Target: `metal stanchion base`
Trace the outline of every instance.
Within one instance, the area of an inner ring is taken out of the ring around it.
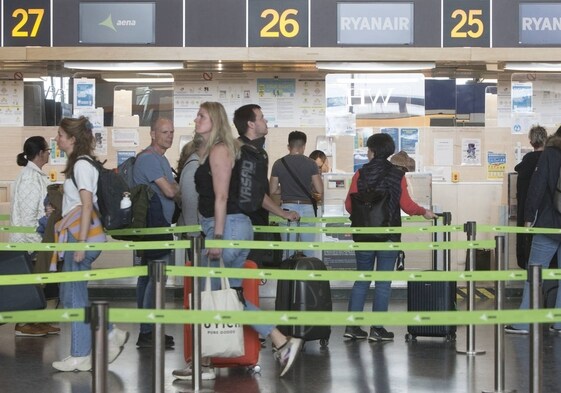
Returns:
[[[172,384],[173,387],[177,393],[212,393],[216,392],[212,389],[202,387],[199,389],[194,389],[192,386],[192,381],[188,380],[175,380]]]
[[[487,352],[484,350],[475,350],[471,351],[463,350],[458,350],[457,348],[456,353],[459,354],[464,354],[470,356],[485,354]]]
[[[518,391],[516,390],[483,390],[482,393],[515,393]]]

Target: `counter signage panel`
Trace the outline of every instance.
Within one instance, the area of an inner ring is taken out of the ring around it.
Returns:
[[[337,44],[378,45],[412,45],[414,42],[414,7],[413,3],[337,3]]]
[[[561,44],[561,4],[533,3],[521,3],[519,6],[519,43],[525,45],[534,45]]]
[[[263,46],[270,47],[296,47],[301,46],[306,48],[309,44],[309,21],[308,0],[285,0],[281,1],[271,0],[248,0],[248,18],[247,25],[248,47],[255,47]]]
[[[444,0],[443,5],[442,29],[443,39],[443,47],[490,47],[490,32],[491,28],[490,15],[490,0]]]
[[[79,12],[80,28],[80,43],[88,44],[155,44],[155,2],[128,2],[92,3],[84,2],[80,4]]]
[[[3,40],[4,46],[51,46],[50,38],[51,24],[51,16],[50,2],[45,0],[26,0],[25,2],[20,0],[4,0]]]

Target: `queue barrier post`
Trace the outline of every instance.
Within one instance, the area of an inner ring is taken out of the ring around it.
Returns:
[[[530,375],[530,393],[541,393],[543,385],[543,371],[542,367],[543,359],[543,338],[542,327],[540,323],[530,323],[530,365],[529,369]],[[542,300],[542,269],[541,265],[529,265],[528,272],[528,278],[530,290],[530,309],[535,310],[541,308]]]
[[[457,350],[457,353],[465,354],[469,356],[484,354],[485,350],[475,350],[475,325],[471,324],[466,326],[466,350]],[[467,281],[467,311],[475,311],[475,281]],[[476,222],[471,221],[464,224],[464,232],[466,232],[468,241],[472,241],[476,239]],[[475,269],[475,249],[471,247],[468,251],[468,257],[466,261],[466,270],[473,272]]]
[[[497,324],[494,326],[495,330],[494,335],[495,339],[494,344],[495,357],[494,358],[494,390],[484,390],[483,393],[507,393],[516,392],[516,390],[505,390],[505,357],[504,334],[504,324]],[[505,251],[506,247],[505,236],[495,236],[496,245],[495,248],[495,259],[498,272],[506,270],[506,264]],[[500,312],[504,306],[505,286],[504,281],[495,281],[495,289],[496,293],[495,302],[495,309]]]
[[[109,304],[105,301],[96,301],[91,303],[91,306],[86,309],[86,317],[89,321],[92,335],[92,391],[95,393],[108,393],[108,388],[107,374],[108,370],[108,339],[107,332],[109,309]]]
[[[165,382],[164,373],[165,355],[164,357],[165,345],[165,329],[164,324],[156,323],[153,329],[153,372],[153,393],[164,393],[164,388]],[[159,310],[165,308],[165,286],[166,278],[165,267],[166,263],[162,260],[154,260],[149,266],[150,281],[154,283],[155,286],[154,291],[154,301],[155,309]]]
[[[202,380],[201,349],[201,324],[192,324],[192,355],[191,359],[192,375],[192,392],[198,392],[201,390]],[[195,236],[190,237],[192,254],[193,259],[192,264],[193,267],[198,267],[201,265],[202,255],[202,250],[204,247],[204,240],[202,236]],[[201,293],[200,280],[196,277],[191,277],[189,278],[192,282],[192,299],[191,310],[201,310]]]

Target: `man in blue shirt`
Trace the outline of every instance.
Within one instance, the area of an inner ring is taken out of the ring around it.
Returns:
[[[150,133],[152,142],[146,149],[139,153],[134,164],[133,175],[134,185],[147,184],[156,193],[150,202],[147,220],[147,227],[161,227],[170,226],[175,207],[174,199],[179,193],[179,185],[175,182],[169,161],[164,155],[167,149],[171,147],[173,142],[174,130],[173,122],[166,118],[158,118],[152,124]],[[147,276],[140,276],[137,283],[137,302],[139,308],[154,308],[154,282]],[[143,252],[140,261],[142,265],[148,265],[155,260],[164,260],[169,263],[170,255],[170,250],[148,250]],[[137,344],[138,348],[153,347],[152,324],[141,324]],[[173,336],[165,335],[165,348],[170,348],[174,346]],[[161,239],[149,239],[153,240],[163,240]]]

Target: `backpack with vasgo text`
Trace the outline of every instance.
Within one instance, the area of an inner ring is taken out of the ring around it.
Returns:
[[[243,144],[241,147],[241,155],[239,161],[239,207],[245,213],[252,213],[258,210],[262,207],[263,200],[268,189],[267,172],[267,157],[266,152],[260,150],[249,144]]]

